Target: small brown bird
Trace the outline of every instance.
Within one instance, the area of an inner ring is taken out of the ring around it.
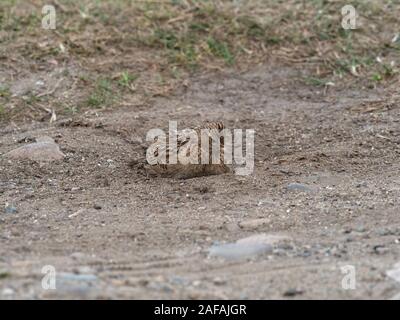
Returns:
[[[168,140],[164,143],[160,141],[155,141],[150,152],[147,153],[147,163],[144,167],[149,175],[164,177],[170,177],[180,179],[185,179],[202,176],[222,174],[230,171],[230,169],[224,162],[224,138],[220,133],[225,128],[222,122],[207,122],[201,126],[197,127],[192,130],[186,129],[177,132],[177,141],[176,145],[170,144]],[[212,149],[213,141],[218,141],[219,138],[219,163],[214,162],[212,156]],[[202,138],[201,134],[205,134],[208,139],[208,146],[201,143]],[[170,163],[172,153],[177,154],[177,159],[176,163]],[[202,157],[202,153],[206,153],[206,163]],[[193,134],[196,134],[197,139],[193,139]],[[165,161],[159,161],[164,157]]]

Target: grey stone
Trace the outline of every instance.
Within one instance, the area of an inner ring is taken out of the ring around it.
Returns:
[[[65,156],[60,150],[58,145],[54,141],[52,138],[45,136],[35,140],[38,142],[28,144],[20,147],[9,152],[4,155],[5,157],[13,159],[23,159],[35,161],[40,162],[46,162],[58,160],[62,160]]]
[[[395,264],[392,269],[388,270],[386,273],[387,276],[393,279],[398,282],[400,282],[400,262],[399,262]]]
[[[14,295],[15,291],[11,288],[4,288],[1,293],[2,296],[10,296]]]
[[[72,281],[83,282],[92,282],[97,280],[97,276],[92,274],[83,274],[65,273],[61,273],[57,275],[57,282],[68,282]]]
[[[57,297],[66,297],[71,296],[83,298],[88,298],[95,291],[97,280],[97,276],[90,274],[61,273],[58,273],[56,277],[56,289],[53,294]]]
[[[292,297],[294,296],[303,294],[304,292],[303,290],[295,289],[296,288],[291,288],[287,290],[283,293],[284,298],[285,297]]]
[[[181,285],[182,286],[187,285],[188,281],[188,280],[182,277],[178,276],[173,276],[169,278],[170,283],[177,285]]]
[[[383,245],[375,245],[373,248],[373,252],[377,254],[383,254],[389,251],[390,250]]]
[[[297,183],[291,183],[287,186],[287,190],[292,191],[312,192],[314,190],[311,187],[303,184]]]
[[[354,230],[360,233],[362,233],[368,230],[362,225],[358,225],[360,226],[357,226]]]
[[[17,209],[16,207],[12,205],[6,204],[5,209],[5,213],[10,214],[12,214],[17,213]]]
[[[209,250],[209,257],[219,257],[232,260],[241,259],[246,259],[254,257],[258,255],[268,253],[272,253],[273,249],[273,245],[281,240],[288,239],[284,236],[274,235],[259,234],[241,239],[233,243],[221,244],[217,244],[212,246]]]

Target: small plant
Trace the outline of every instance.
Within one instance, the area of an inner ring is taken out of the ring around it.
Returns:
[[[130,88],[132,83],[137,80],[139,76],[136,74],[130,74],[129,72],[125,71],[123,71],[118,81],[118,84],[123,87],[127,87]]]
[[[208,46],[212,54],[213,54],[218,57],[223,58],[227,65],[232,65],[234,61],[234,58],[229,49],[227,44],[225,42],[221,42],[211,37],[207,39],[207,42]]]
[[[382,81],[383,80],[382,76],[378,73],[376,73],[372,75],[372,80],[378,82]]]
[[[154,33],[154,41],[157,42],[161,43],[168,49],[178,49],[178,39],[175,35],[175,34],[169,31],[162,30],[160,29],[156,29]]]
[[[97,108],[99,108],[107,104],[111,103],[114,99],[112,87],[111,85],[111,81],[105,78],[101,78],[96,81],[95,87],[91,94],[89,96],[86,101],[87,106]]]
[[[31,92],[30,92],[25,96],[23,97],[23,101],[24,100],[26,104],[30,105],[34,105],[36,103],[41,101],[41,98]]]
[[[0,98],[7,98],[11,96],[11,94],[8,87],[2,86],[0,86]]]
[[[323,87],[329,84],[331,82],[328,80],[322,79],[314,77],[306,77],[305,76],[304,81],[306,84],[318,87]]]

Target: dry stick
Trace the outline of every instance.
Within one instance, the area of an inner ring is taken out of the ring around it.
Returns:
[[[52,110],[48,108],[47,108],[41,104],[40,103],[36,103],[36,105],[40,107],[41,109],[47,113],[52,114]]]

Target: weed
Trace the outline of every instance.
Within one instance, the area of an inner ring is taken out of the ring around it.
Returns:
[[[219,41],[211,37],[207,39],[207,43],[211,53],[218,57],[223,58],[226,63],[226,64],[231,65],[233,64],[234,60],[233,56],[230,51],[227,44],[224,42]]]
[[[129,72],[125,71],[123,71],[118,81],[118,84],[123,87],[130,87],[131,84],[138,79],[139,76],[136,74],[130,74]]]
[[[93,90],[86,100],[86,104],[88,107],[95,108],[100,108],[105,107],[115,101],[115,96],[112,87],[112,81],[106,78],[99,78],[96,82]]]

